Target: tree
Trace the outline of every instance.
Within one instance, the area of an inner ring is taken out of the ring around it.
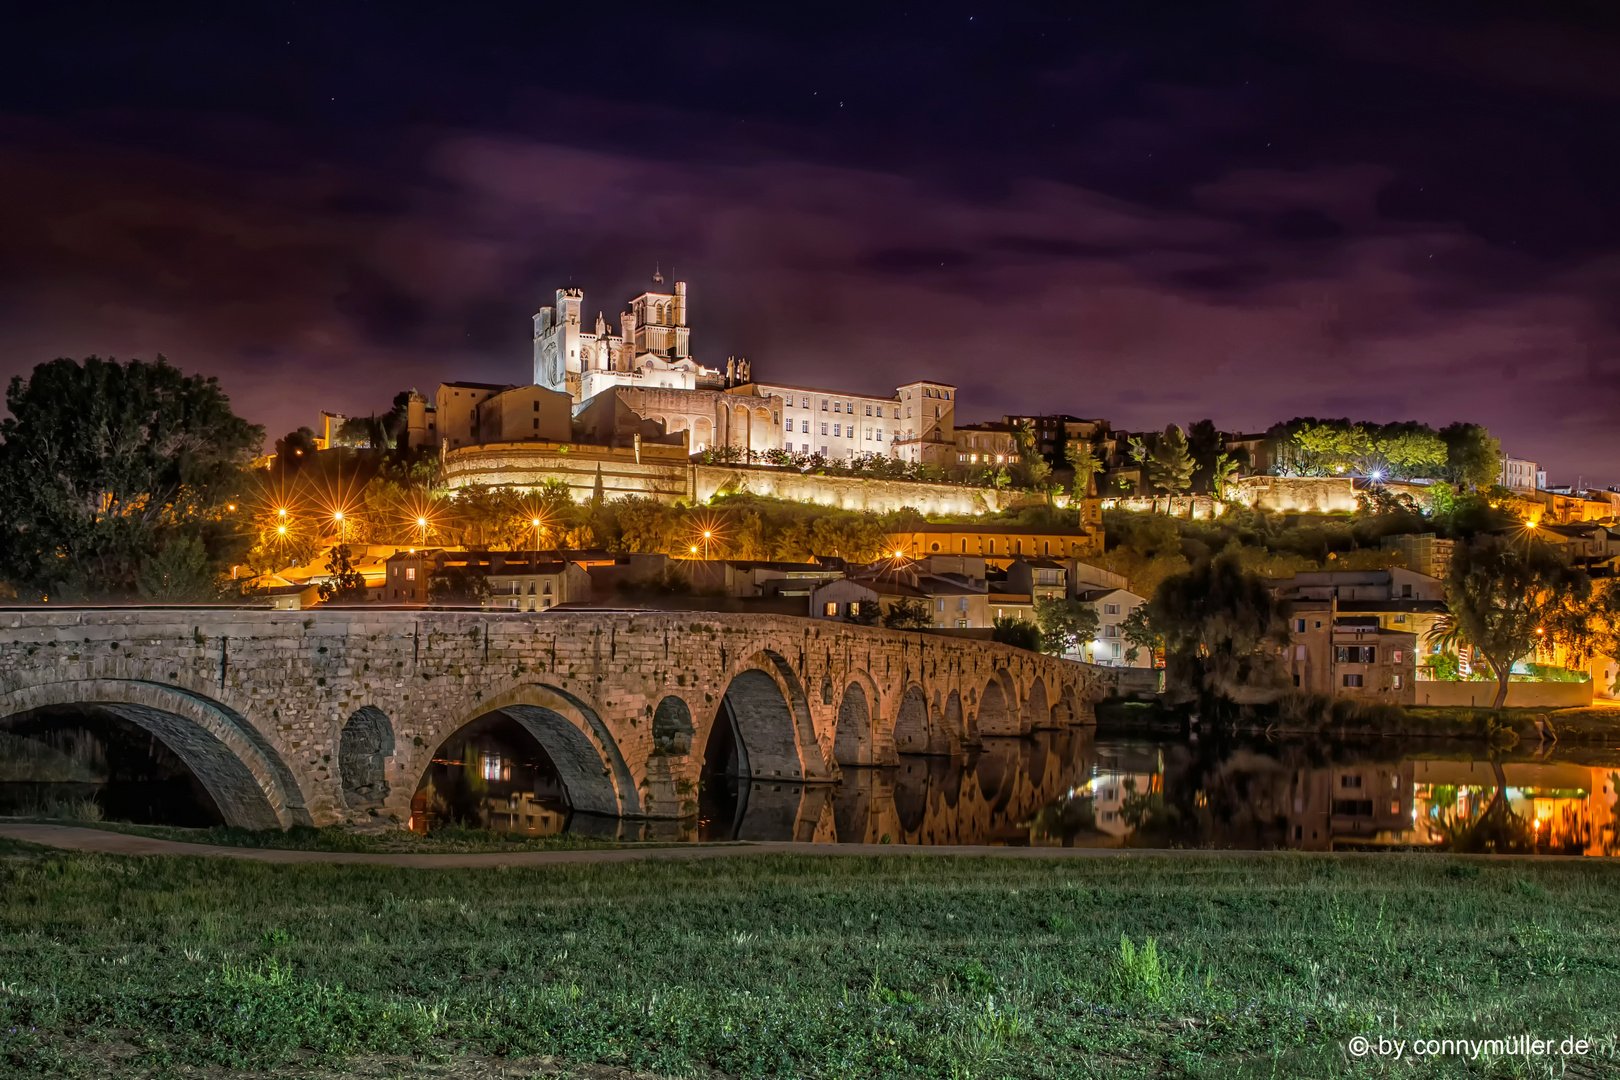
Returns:
[[[236,502],[245,467],[262,441],[263,429],[236,417],[216,379],[185,375],[163,360],[121,362],[90,357],[81,362],[61,359],[37,366],[29,378],[14,377],[6,395],[11,415],[0,424],[0,484],[7,520],[0,532],[0,572],[26,596],[131,596],[138,591],[141,571],[182,535],[202,543],[216,569],[235,540],[226,505]]]
[[[852,605],[850,614],[846,616],[846,620],[863,626],[877,626],[881,613],[881,604],[877,601],[861,600]]]
[[[1093,493],[1093,477],[1103,470],[1089,443],[1076,439],[1068,442],[1065,447],[1065,456],[1067,463],[1074,472],[1072,492],[1075,497],[1087,497]]]
[[[318,586],[318,593],[322,602],[350,602],[366,600],[366,587],[364,576],[352,565],[350,548],[344,543],[330,549],[326,566],[331,578]]]
[[[428,585],[428,593],[430,601],[437,604],[469,604],[480,603],[491,595],[491,587],[485,574],[461,567],[448,567],[443,571],[431,576]]]
[[[1160,584],[1145,616],[1164,639],[1167,688],[1185,696],[1201,696],[1230,701],[1274,692],[1282,686],[1281,651],[1287,645],[1286,607],[1275,601],[1264,579],[1244,570],[1236,552],[1226,552]]]
[[[1172,424],[1166,427],[1164,432],[1156,441],[1147,461],[1147,468],[1150,484],[1173,496],[1182,494],[1189,489],[1196,465],[1189,450],[1186,438],[1180,427]]]
[[[1160,655],[1164,648],[1164,637],[1152,623],[1149,604],[1142,604],[1131,610],[1121,623],[1121,632],[1131,647],[1126,651],[1126,659],[1133,663],[1137,660],[1141,649],[1148,649],[1151,666],[1158,667]]]
[[[210,563],[205,545],[197,535],[182,532],[168,539],[154,555],[145,560],[137,577],[137,587],[142,598],[168,602],[189,602],[216,598],[218,594],[216,569]]]
[[[1014,434],[1017,458],[1011,469],[1013,485],[1023,489],[1043,491],[1047,488],[1052,468],[1038,450],[1034,428],[1027,420],[1017,425]]]
[[[1454,551],[1447,579],[1447,606],[1461,637],[1480,651],[1496,676],[1498,689],[1493,708],[1500,709],[1505,703],[1513,664],[1534,652],[1539,644],[1562,637],[1568,640],[1582,620],[1581,611],[1591,593],[1591,582],[1585,573],[1573,567],[1560,551],[1529,536],[1481,534]]]
[[[1475,489],[1485,488],[1496,482],[1502,471],[1502,453],[1500,441],[1493,438],[1483,426],[1471,423],[1457,422],[1442,428],[1438,435],[1445,445],[1445,479],[1460,486]]]
[[[1231,483],[1237,476],[1240,467],[1234,456],[1222,451],[1216,455],[1211,466],[1210,485],[1209,489],[1214,498],[1224,501]]]
[[[1083,643],[1095,638],[1100,622],[1095,608],[1091,605],[1064,597],[1052,596],[1037,599],[1034,604],[1035,621],[1040,631],[1040,650],[1052,655],[1061,656],[1078,653]]]
[[[1032,651],[1040,651],[1042,644],[1042,637],[1039,628],[1029,621],[1013,617],[997,617],[993,620],[992,631],[992,641]]]
[[[903,597],[893,602],[883,617],[883,624],[886,628],[897,629],[924,629],[932,627],[933,621],[927,602],[921,598]]]

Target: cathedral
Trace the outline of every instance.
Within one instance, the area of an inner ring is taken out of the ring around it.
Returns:
[[[671,292],[647,291],[634,298],[620,316],[617,331],[599,312],[589,330],[583,322],[584,293],[575,287],[556,290],[554,306],[544,307],[533,317],[533,386],[567,396],[575,415],[612,416],[622,406],[641,420],[656,422],[669,434],[686,433],[690,452],[726,446],[758,456],[773,450],[840,458],[877,453],[915,462],[949,465],[956,462],[955,387],[934,381],[909,382],[888,396],[848,394],[781,383],[756,383],[748,359],[729,358],[723,368],[702,366],[692,353],[687,282],[675,281]],[[613,408],[603,410],[599,395],[614,394]],[[655,273],[653,285],[662,288],[663,277]]]

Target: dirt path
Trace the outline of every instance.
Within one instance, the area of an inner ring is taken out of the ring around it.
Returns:
[[[189,843],[77,826],[30,823],[0,823],[0,836],[57,848],[118,855],[181,855],[230,857],[276,863],[328,863],[374,865],[425,869],[542,866],[594,863],[613,863],[649,859],[681,860],[779,854],[867,856],[902,854],[1050,858],[1170,854],[1141,849],[973,846],[933,846],[826,844],[790,842],[744,842],[724,844],[690,844],[545,852],[434,853],[362,853],[234,847]],[[1223,854],[1219,852],[1177,851],[1173,854]]]

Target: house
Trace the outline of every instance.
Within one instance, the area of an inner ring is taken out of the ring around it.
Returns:
[[[1066,598],[1071,595],[1069,584],[1069,563],[1045,559],[1016,559],[1006,567],[1006,588],[1008,592],[1031,595],[1035,599]]]
[[[860,582],[845,578],[840,578],[815,585],[809,596],[809,615],[813,618],[858,622],[861,604],[882,605],[878,591]]]
[[[587,602],[592,598],[591,583],[586,567],[590,558],[574,559],[567,552],[473,551],[422,549],[398,552],[387,560],[385,581],[376,599],[393,604],[425,604],[438,601],[455,604],[477,603],[482,608],[540,612],[567,603]]]
[[[1153,668],[1153,658],[1149,650],[1138,650],[1135,658],[1131,659],[1132,644],[1124,637],[1123,624],[1132,612],[1147,602],[1145,598],[1123,588],[1104,588],[1081,591],[1075,598],[1091,607],[1098,615],[1099,625],[1095,638],[1082,646],[1081,655],[1075,658],[1103,666]]]
[[[1290,639],[1285,660],[1294,686],[1307,692],[1340,698],[1396,704],[1415,704],[1416,634],[1383,628],[1376,616],[1338,616],[1331,601],[1308,602],[1302,609],[1297,606],[1289,622]]]

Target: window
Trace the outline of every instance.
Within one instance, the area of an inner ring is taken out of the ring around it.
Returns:
[[[1359,775],[1341,775],[1340,780],[1340,787],[1344,789],[1360,789],[1363,785],[1363,778]]]
[[[829,424],[826,422],[822,422],[820,428],[820,433],[824,436],[828,434]]]
[[[810,420],[802,420],[800,423],[800,429],[802,433],[809,433],[810,427]]]
[[[1104,604],[1104,614],[1117,615],[1120,611],[1120,606],[1117,604]]]
[[[958,610],[964,612],[968,610],[968,598],[965,596],[959,598],[958,605]]]
[[[870,403],[867,403],[865,407],[865,413],[867,416],[871,416],[873,407]]]
[[[807,409],[810,407],[810,402],[808,396],[804,397],[801,397],[801,407]]]
[[[1307,647],[1304,645],[1296,645],[1294,653],[1296,660],[1305,660],[1307,657]]]
[[[821,399],[821,411],[828,411],[828,399]]]
[[[1116,624],[1106,624],[1104,627],[1104,637],[1109,638],[1115,638],[1119,636],[1119,626]]]
[[[841,412],[841,403],[834,401],[832,411],[836,413]]]
[[[1360,688],[1363,684],[1363,678],[1361,674],[1345,674],[1343,677],[1343,686],[1348,687]]]
[[[900,418],[900,410],[899,406],[894,406],[894,418],[896,419]]]
[[[1306,620],[1302,619],[1295,619],[1293,622],[1293,629],[1295,632],[1302,633],[1306,630]]]
[[[1336,661],[1342,663],[1370,664],[1376,662],[1376,648],[1371,646],[1337,646],[1335,650]]]
[[[837,423],[833,424],[833,429],[832,434],[835,436],[841,436],[841,425]]]
[[[412,567],[406,569],[406,579],[412,581],[416,580],[416,569]]]
[[[533,418],[533,429],[538,431],[539,427],[539,422],[538,418]]]
[[[1394,663],[1401,663],[1403,658],[1403,650],[1392,650],[1391,655],[1391,661]]]
[[[1122,656],[1122,645],[1118,642],[1114,642],[1110,644],[1110,653],[1111,657],[1117,659]]]
[[[855,412],[854,402],[846,402],[846,412],[853,415]]]
[[[1402,676],[1397,674],[1393,676],[1393,681],[1392,688],[1396,690],[1402,689],[1403,685],[1403,681]]]
[[[802,444],[801,442],[800,447],[801,452],[805,453],[809,453],[810,449],[809,444]]]
[[[943,612],[945,609],[945,602],[943,598],[942,598],[937,601],[937,610]]]
[[[819,447],[819,453],[824,457],[828,455],[828,447],[824,444]],[[823,425],[823,434],[825,434],[825,425]]]
[[[835,617],[838,613],[838,602],[826,602],[824,605],[824,615],[828,617]]]
[[[539,412],[539,403],[537,400],[532,403],[534,412]]]
[[[883,432],[881,428],[877,428],[875,431],[875,440],[881,442],[883,439]]]
[[[1396,614],[1393,621],[1397,624],[1404,624],[1407,620],[1407,616],[1404,614]]]

